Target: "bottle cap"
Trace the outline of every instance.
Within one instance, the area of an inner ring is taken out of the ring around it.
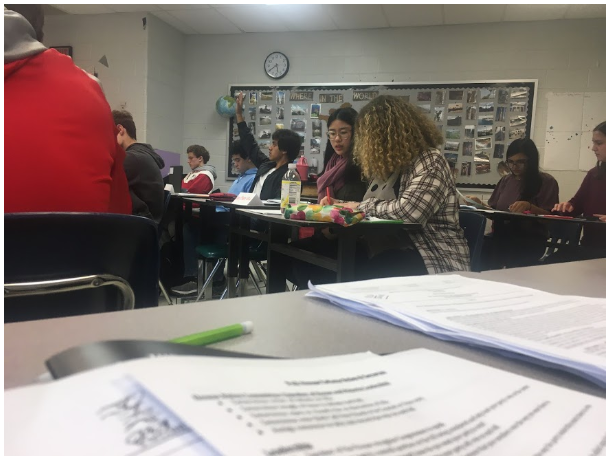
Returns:
[[[296,164],[294,163],[289,163],[288,165],[288,169],[296,169]]]

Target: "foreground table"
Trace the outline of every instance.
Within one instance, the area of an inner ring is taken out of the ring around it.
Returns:
[[[349,313],[324,302],[305,297],[306,290],[293,293],[286,293],[164,307],[17,323],[5,325],[5,349],[4,374],[5,388],[28,384],[45,371],[44,361],[54,354],[74,346],[95,341],[115,339],[140,339],[165,340],[192,333],[249,320],[255,324],[252,334],[219,343],[212,347],[246,353],[291,358],[323,356],[368,351],[382,354],[420,347],[431,349],[598,396],[605,396],[604,390],[574,375],[497,355],[485,350],[442,341],[369,318]],[[461,273],[465,276],[532,287],[553,293],[605,297],[606,275],[605,259],[589,261],[477,273]]]

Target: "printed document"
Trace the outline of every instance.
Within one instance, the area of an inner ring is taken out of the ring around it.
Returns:
[[[309,295],[326,299],[348,310],[390,322],[396,325],[418,330],[433,336],[507,350],[557,365],[604,385],[606,381],[606,299],[556,295],[528,288],[452,275],[391,278],[317,286],[312,286]]]
[[[386,356],[359,354],[299,360],[222,358],[189,356],[171,356],[133,360],[69,377],[52,383],[5,391],[5,454],[42,453],[49,454],[156,454],[213,453],[232,455],[605,455],[606,412],[604,399],[572,391],[426,349],[417,349]]]

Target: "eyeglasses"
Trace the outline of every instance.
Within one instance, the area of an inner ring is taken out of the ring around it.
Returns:
[[[344,129],[346,130],[341,130],[338,132],[331,130],[327,132],[327,135],[330,140],[333,140],[339,137],[342,139],[346,139],[350,137],[352,130],[348,130]]]
[[[527,162],[527,159],[522,159],[520,160],[514,160],[516,161],[511,160],[507,160],[506,162],[509,167],[520,167],[524,166]]]

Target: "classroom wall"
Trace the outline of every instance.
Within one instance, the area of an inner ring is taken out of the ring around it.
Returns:
[[[148,33],[147,66],[148,70],[147,75],[146,140],[157,149],[178,152],[182,151],[184,103],[185,35],[156,17],[149,13],[147,28]]]
[[[264,75],[262,67],[266,55],[275,50],[283,51],[290,59],[290,73],[279,83],[384,82],[398,82],[521,79],[539,79],[539,88],[533,137],[543,156],[547,114],[547,94],[551,92],[605,92],[606,70],[605,19],[486,24],[322,32],[280,33],[252,33],[237,35],[190,35],[186,37],[183,151],[189,144],[201,143],[211,152],[211,163],[218,167],[218,184],[226,191],[231,182],[224,182],[226,170],[227,121],[215,113],[215,100],[226,92],[230,83],[272,84],[271,80]],[[560,198],[571,198],[585,175],[580,171],[561,171],[552,173],[560,183]]]
[[[146,141],[146,105],[148,32],[142,28],[142,19],[145,13],[122,13],[117,14],[83,15],[50,15],[45,18],[44,41],[45,46],[56,46],[69,45],[73,47],[73,59],[76,64],[91,74],[96,70],[111,108],[116,109],[124,108],[132,113],[138,130],[138,141]],[[105,54],[110,68],[108,68],[98,62]]]

